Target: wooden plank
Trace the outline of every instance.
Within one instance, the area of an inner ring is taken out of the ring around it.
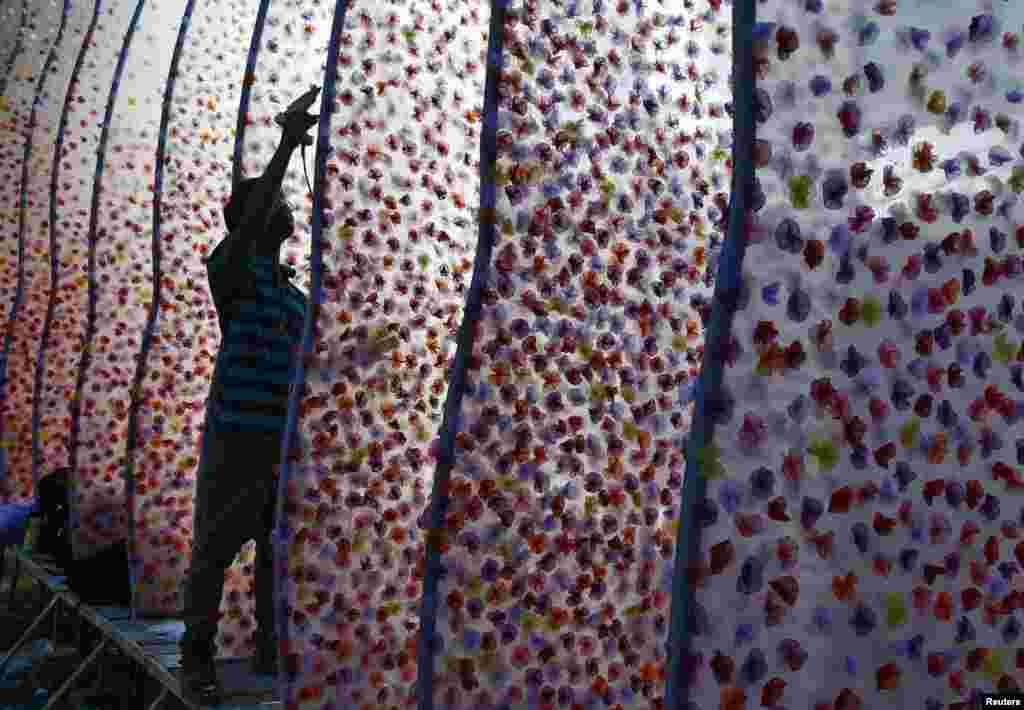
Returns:
[[[23,571],[27,573],[43,584],[54,593],[59,593],[69,591],[66,582],[66,577],[55,574],[45,567],[45,557],[42,563],[23,550],[19,549],[15,551],[15,553],[22,566]]]
[[[66,585],[66,579],[44,559],[35,559],[19,550],[15,552],[22,563],[24,571],[39,581],[106,636],[107,640],[116,644],[137,662],[168,691],[193,710],[201,710],[183,699],[180,680],[180,653],[178,642],[184,632],[184,622],[174,619],[131,619],[131,609],[108,606],[95,608],[81,602]],[[217,663],[225,694],[225,702],[218,706],[218,710],[280,710],[284,704],[274,698],[277,693],[275,676],[258,676],[250,672],[250,659],[219,659]]]
[[[147,655],[157,655],[178,649],[178,642],[176,641],[157,640],[153,641],[148,640],[140,644]]]
[[[52,710],[63,696],[74,684],[78,677],[88,669],[92,664],[103,652],[110,643],[112,639],[103,639],[97,647],[91,652],[65,681],[61,686],[48,700],[42,710]]]
[[[149,643],[177,643],[184,633],[184,626],[181,622],[171,621],[156,622],[152,621],[124,619],[122,620],[110,621],[111,628],[128,640],[141,645]]]
[[[118,621],[132,618],[131,617],[131,610],[126,607],[102,606],[94,607],[97,613],[107,619],[113,621]]]
[[[180,651],[176,648],[169,648],[167,649],[154,649],[152,653],[146,654],[149,656],[164,669],[169,672],[177,671],[180,667]]]

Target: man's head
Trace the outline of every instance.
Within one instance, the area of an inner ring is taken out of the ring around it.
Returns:
[[[293,234],[295,224],[291,207],[286,200],[282,191],[278,191],[271,208],[271,215],[267,230],[264,234],[256,236],[260,243],[268,249],[276,249]],[[240,181],[233,191],[224,212],[225,223],[229,231],[233,231],[241,223],[249,195],[257,183],[258,178],[251,178]]]

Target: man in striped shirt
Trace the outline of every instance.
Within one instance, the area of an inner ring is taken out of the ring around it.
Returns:
[[[279,264],[281,246],[293,233],[295,220],[280,188],[294,148],[313,143],[307,133],[318,119],[304,110],[288,112],[282,117],[283,137],[262,176],[238,183],[223,214],[230,234],[214,250],[207,263],[209,281],[223,336],[210,394],[197,487],[192,561],[184,589],[185,634],[182,640],[182,688],[188,700],[201,705],[219,705],[221,689],[214,663],[215,639],[226,570],[249,539],[256,539],[256,584],[257,652],[253,669],[261,673],[275,673],[277,646],[274,633],[272,548],[270,538],[274,521],[275,481],[286,417],[293,359],[300,348],[308,300],[289,280],[296,272]]]

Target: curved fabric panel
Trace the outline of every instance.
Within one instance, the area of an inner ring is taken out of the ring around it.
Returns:
[[[30,327],[32,309],[45,298],[45,289],[34,289],[34,276],[39,272],[33,268],[38,253],[46,254],[46,242],[37,235],[38,223],[45,220],[45,187],[37,193],[32,191],[33,181],[44,181],[48,173],[43,152],[48,153],[49,144],[45,139],[38,141],[46,148],[36,153],[37,128],[50,125],[40,107],[50,103],[50,97],[60,91],[47,86],[47,80],[63,40],[70,4],[64,1],[63,6],[42,8],[36,21],[46,25],[33,36],[24,38],[25,48],[13,78],[22,84],[9,86],[8,93],[13,96],[32,96],[10,118],[9,131],[22,133],[20,176],[17,181],[17,231],[10,238],[17,243],[17,289],[7,325],[4,347],[6,354],[3,386],[0,390],[0,410],[3,414],[1,443],[7,452],[1,496],[8,501],[27,499],[33,497],[32,442],[33,423],[32,411],[34,350],[37,346],[34,328]]]
[[[17,200],[14,191],[18,184],[21,162],[18,158],[18,141],[13,140],[18,113],[13,101],[7,94],[8,83],[14,73],[15,66],[23,49],[23,34],[31,16],[28,0],[23,1],[20,11],[14,4],[7,4],[2,9],[4,14],[0,30],[2,38],[0,49],[5,62],[0,77],[0,123],[5,140],[1,144],[4,148],[0,153],[0,234],[8,251],[1,251],[0,268],[5,272],[0,288],[0,321],[3,325],[4,338],[0,358],[0,389],[5,388],[8,356],[11,340],[8,334],[9,324],[8,320],[15,299],[17,280],[15,273],[18,258],[16,234],[17,230]],[[0,479],[6,478],[7,464],[7,449],[0,444]]]
[[[317,701],[323,697],[323,688],[306,685],[304,676],[305,665],[302,653],[296,654],[293,640],[293,603],[288,580],[295,556],[289,543],[291,539],[294,492],[292,477],[295,473],[292,463],[302,455],[291,446],[297,441],[299,392],[304,392],[313,339],[313,326],[324,301],[324,259],[323,240],[327,206],[325,199],[328,154],[333,152],[328,142],[335,99],[335,88],[338,78],[339,54],[342,30],[345,26],[345,0],[338,0],[334,7],[327,53],[316,134],[313,168],[314,185],[310,185],[309,199],[312,203],[309,284],[310,296],[302,329],[301,360],[293,359],[288,399],[288,413],[283,434],[271,538],[273,545],[273,588],[274,632],[279,641],[278,680],[279,698]],[[241,173],[240,165],[236,161],[236,179]]]
[[[95,317],[90,308],[94,281],[92,277],[94,252],[90,245],[91,208],[95,183],[93,179],[97,166],[97,157],[102,129],[101,117],[106,105],[124,35],[136,7],[134,3],[117,0],[99,0],[101,18],[81,48],[84,55],[82,74],[77,83],[69,86],[69,120],[65,132],[61,167],[62,175],[60,202],[65,214],[61,227],[70,231],[60,252],[68,264],[68,306],[78,320],[82,333],[68,344],[74,388],[69,397],[68,466],[75,472],[81,459],[99,460],[99,454],[86,442],[81,442],[79,434],[81,418],[91,413],[91,407],[83,407],[84,377],[88,361],[86,354],[92,339],[90,332]],[[72,493],[72,526],[78,527],[79,507],[76,493]],[[117,498],[110,501],[110,510],[118,513]],[[72,476],[72,486],[78,486],[77,476]]]
[[[252,26],[251,36],[245,64],[245,73],[242,77],[232,159],[232,185],[237,184],[242,178],[242,157],[244,150],[244,138],[249,121],[249,110],[252,93],[252,87],[255,82],[255,74],[256,64],[263,38],[267,14],[270,4],[269,0],[260,0]]]
[[[288,629],[284,671],[286,696],[304,707],[365,707],[404,705],[414,699],[423,535],[420,528],[435,466],[430,449],[440,427],[447,375],[468,286],[477,236],[478,158],[489,7],[484,3],[418,1],[407,5],[355,5],[348,11],[337,59],[338,81],[331,124],[321,124],[321,146],[326,152],[322,234],[322,294],[310,297],[320,304],[310,325],[315,337],[293,413],[304,448],[291,459],[285,530],[278,533],[289,563],[284,585]]]
[[[31,17],[28,0],[24,0],[20,8],[10,2],[2,8],[3,14],[0,26],[0,57],[4,62],[0,70],[0,116],[3,122],[4,136],[9,136],[12,129],[11,114],[15,109],[7,92],[8,83],[14,73],[15,66],[23,50],[23,33]],[[16,156],[16,146],[14,142],[4,141],[5,150],[0,155],[0,166],[3,190],[13,190],[17,183],[17,176],[20,163]],[[8,198],[9,192],[0,192],[4,199],[0,201],[0,228],[7,229],[16,229],[16,200]],[[6,277],[0,288],[0,322],[6,323],[10,306],[14,298],[16,279]],[[4,260],[4,264],[16,267],[16,257],[12,252],[10,261]],[[7,353],[6,344],[0,356],[6,362]],[[11,247],[16,246],[16,241],[4,239]]]
[[[50,219],[51,238],[51,271],[58,252],[57,275],[51,290],[53,336],[46,355],[54,364],[37,382],[46,381],[51,397],[40,402],[40,438],[45,439],[47,450],[55,450],[52,459],[48,453],[42,453],[40,463],[48,473],[64,465],[74,468],[76,382],[80,373],[82,348],[85,341],[88,295],[87,242],[88,208],[92,182],[84,177],[95,163],[86,146],[98,139],[99,126],[88,121],[91,94],[97,106],[107,95],[89,91],[97,65],[86,59],[96,47],[97,34],[104,32],[99,20],[104,0],[95,0],[88,28],[82,38],[67,86],[51,171]]]
[[[706,490],[706,478],[699,473],[706,448],[712,441],[721,396],[724,364],[728,360],[733,316],[743,297],[743,278],[742,274],[754,181],[754,170],[752,161],[755,126],[753,112],[754,67],[751,43],[755,23],[756,7],[754,0],[737,0],[733,5],[732,17],[733,165],[732,193],[729,205],[726,240],[719,263],[710,319],[705,336],[705,355],[696,389],[693,422],[686,449],[687,456],[676,541],[676,561],[673,573],[668,645],[669,659],[665,674],[665,707],[685,707],[690,689],[690,663],[698,649],[693,646],[691,634],[695,631],[694,596],[699,578],[702,525],[698,522]]]
[[[515,3],[508,8],[503,52],[507,60],[498,111],[497,222],[500,235],[488,268],[485,302],[461,417],[447,514],[441,534],[443,554],[434,706],[448,708],[557,704],[647,706],[661,695],[674,538],[692,386],[700,364],[703,311],[709,294],[707,268],[722,240],[720,225],[728,199],[728,15],[672,8],[669,14],[625,3],[609,6],[600,3]]]
[[[109,263],[105,252],[111,248],[112,235],[99,229],[101,208],[114,205],[109,192],[104,200],[104,173],[114,111],[126,61],[145,1],[137,0],[121,35],[111,84],[106,99],[95,156],[92,198],[88,214],[88,291],[87,320],[72,412],[71,439],[73,480],[72,506],[73,547],[76,558],[88,557],[96,550],[127,539],[127,520],[123,481],[120,475],[122,463],[113,458],[118,443],[113,431],[99,431],[94,421],[97,414],[101,417],[107,414],[107,405],[98,394],[104,390],[91,368],[102,368],[110,340],[97,338],[97,332],[108,323],[99,318],[98,307],[103,286],[110,288],[109,278],[99,279],[98,270]],[[100,257],[101,242],[105,235],[108,239]],[[128,403],[123,403],[121,412],[126,414]],[[113,186],[124,187],[119,180]],[[92,383],[87,391],[85,386],[91,379]],[[109,372],[101,369],[99,375]],[[77,450],[80,444],[84,452]]]
[[[1018,689],[1016,610],[1021,579],[1014,553],[1019,527],[1021,344],[1020,288],[1021,204],[1019,44],[1020,15],[1003,3],[793,3],[770,1],[758,5],[754,216],[743,273],[746,292],[734,321],[714,442],[703,454],[699,473],[707,479],[707,496],[698,513],[703,531],[701,578],[692,612],[694,654],[687,665],[692,707],[746,706],[967,708],[978,691]]]
[[[114,542],[127,541],[130,498],[126,486],[129,413],[145,325],[153,304],[152,226],[154,163],[164,88],[174,44],[147,28],[172,26],[183,16],[184,0],[177,0],[144,7],[128,26],[105,118],[108,141],[102,170],[96,179],[103,192],[94,200],[95,218],[94,274],[97,285],[90,295],[98,316],[91,336],[89,365],[84,369],[83,384],[86,391],[102,391],[81,423],[81,442],[100,454],[99,462],[79,458],[76,471],[81,525],[75,553],[83,554]],[[164,440],[163,463],[168,468],[177,468],[184,456]],[[166,537],[164,529],[152,525],[146,533]],[[189,406],[186,392],[181,390],[180,406]],[[167,391],[167,384],[158,380],[154,389]],[[185,446],[187,432],[174,443]]]
[[[424,517],[426,530],[419,636],[417,640],[417,708],[427,710],[433,707],[435,671],[439,637],[436,630],[439,607],[438,588],[443,570],[441,559],[450,494],[450,483],[463,398],[475,340],[482,312],[483,291],[496,237],[495,213],[496,199],[497,121],[498,84],[503,64],[502,53],[505,3],[492,3],[489,32],[483,107],[481,118],[481,145],[479,165],[480,184],[479,235],[470,286],[467,293],[464,316],[459,331],[436,453],[437,463],[429,505]]]
[[[325,183],[332,109],[334,105],[339,61],[339,46],[344,26],[346,5],[343,0],[338,0],[334,8],[327,48],[327,59],[321,92],[314,166],[314,181],[310,196],[312,200],[310,286],[311,295],[303,326],[300,360],[293,358],[285,430],[282,435],[281,452],[272,534],[274,573],[274,615],[275,633],[279,642],[278,679],[279,697],[283,699],[316,700],[322,697],[323,691],[305,684],[303,654],[294,652],[293,635],[293,603],[289,591],[288,576],[293,564],[293,555],[290,550],[292,505],[294,486],[291,479],[294,474],[292,460],[302,455],[291,448],[296,439],[299,393],[304,390],[307,375],[306,364],[311,354],[314,337],[313,327],[323,302],[323,239],[325,216]],[[236,162],[236,177],[239,172]]]
[[[136,453],[150,441],[162,445],[164,441],[157,431],[140,430],[140,409],[146,404],[142,398],[142,384],[146,376],[164,298],[163,279],[163,250],[161,242],[163,184],[168,124],[183,45],[190,29],[194,0],[187,0],[180,22],[162,95],[156,152],[153,169],[151,254],[153,291],[148,303],[149,309],[131,390],[126,447],[126,500],[128,520],[131,603],[133,615],[140,610],[154,612],[144,605],[148,600],[140,588],[143,583],[151,583],[156,574],[152,570],[165,569],[180,576],[179,560],[186,546],[175,540],[169,534],[159,535],[151,533],[161,525],[157,518],[148,514],[137,515],[138,493],[149,494],[156,486],[151,485],[152,479],[141,478]],[[174,545],[178,554],[163,565],[147,565],[140,551],[140,541],[143,545],[159,540],[170,546]],[[162,496],[161,501],[172,516],[171,525],[179,524],[189,511],[175,496]],[[152,585],[158,588],[153,595],[157,601],[169,597],[160,593],[160,585]],[[179,507],[185,507],[184,513],[177,513]]]
[[[73,277],[81,272],[82,257],[85,253],[81,204],[82,190],[75,189],[75,164],[70,160],[74,152],[73,131],[75,108],[78,103],[81,75],[99,20],[102,0],[95,0],[88,27],[83,35],[68,82],[55,145],[50,190],[51,271],[53,283],[47,317],[55,333],[50,356],[56,366],[45,372],[45,380],[37,374],[37,382],[45,381],[54,400],[40,400],[40,408],[46,410],[47,416],[40,415],[40,428],[48,444],[53,448],[58,441],[64,445],[66,458],[59,453],[55,456],[56,465],[45,453],[41,456],[50,471],[70,462],[70,406],[73,398],[80,337],[74,337],[74,331],[84,331],[87,297],[85,279]]]
[[[72,242],[75,235],[62,200],[61,169],[72,92],[70,88],[81,68],[85,45],[98,19],[99,3],[95,1],[91,7],[84,3],[71,5],[67,15],[64,41],[56,46],[39,109],[46,120],[39,124],[39,161],[47,161],[38,168],[30,182],[29,191],[39,202],[46,195],[46,213],[39,207],[34,219],[38,224],[30,266],[32,270],[26,287],[36,294],[18,317],[42,323],[41,335],[36,350],[32,402],[32,475],[34,483],[59,468],[67,466],[68,448],[68,409],[76,360],[74,353],[82,312],[58,306],[74,304],[74,294],[60,278],[61,255],[72,256]]]

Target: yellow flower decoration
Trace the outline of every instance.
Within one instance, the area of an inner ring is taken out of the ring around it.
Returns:
[[[1008,341],[1005,333],[1000,333],[994,337],[994,345],[993,358],[999,363],[1007,364],[1014,359],[1017,352],[1017,346],[1012,342]]]
[[[623,423],[623,436],[628,441],[635,441],[639,435],[639,431],[633,423],[628,421]]]
[[[799,176],[791,178],[790,183],[791,203],[795,209],[808,209],[810,206],[810,196],[812,184],[812,179],[808,176]]]
[[[699,449],[696,454],[697,462],[697,473],[709,480],[713,480],[725,476],[725,470],[724,466],[721,462],[721,451],[715,443],[712,443],[707,446]]]
[[[943,91],[936,90],[931,93],[927,103],[927,109],[931,114],[941,115],[945,113],[947,109],[947,102],[946,97]]]
[[[899,430],[899,436],[901,444],[906,448],[913,448],[916,444],[920,429],[920,420],[915,417],[907,421]]]
[[[1005,661],[1005,649],[992,649],[988,656],[983,663],[983,671],[990,681],[994,685],[1004,673]]]
[[[894,592],[886,594],[885,601],[885,608],[886,622],[889,627],[898,627],[904,625],[907,621],[908,615],[905,601],[901,593]]]
[[[1017,166],[1013,168],[1011,176],[1008,181],[1008,185],[1013,192],[1018,193],[1024,192],[1024,166]]]
[[[835,445],[830,441],[826,439],[815,439],[808,447],[807,452],[817,460],[819,468],[825,472],[832,470],[837,465],[839,458],[839,453]]]

